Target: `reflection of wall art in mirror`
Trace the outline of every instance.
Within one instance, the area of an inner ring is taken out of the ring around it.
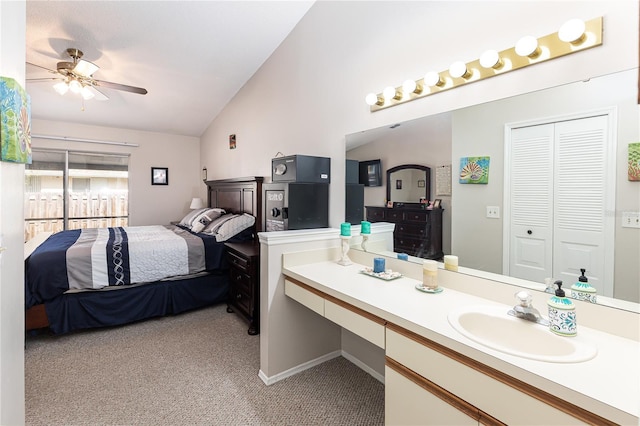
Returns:
[[[152,185],[168,185],[168,168],[156,167],[151,167],[151,181]]]
[[[418,180],[417,185],[418,183],[418,187],[425,187],[425,180]]]
[[[459,183],[464,184],[487,184],[488,180],[490,157],[462,157],[460,160],[460,168]]]
[[[628,181],[640,181],[640,143],[631,143],[628,147]]]
[[[396,189],[402,189],[402,180],[396,180]]]

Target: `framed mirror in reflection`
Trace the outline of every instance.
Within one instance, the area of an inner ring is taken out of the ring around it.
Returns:
[[[638,310],[640,298],[640,242],[636,229],[626,228],[622,222],[623,211],[640,212],[640,193],[637,182],[627,180],[628,144],[639,140],[637,93],[638,68],[574,83],[406,122],[393,130],[386,127],[347,136],[347,157],[357,159],[362,152],[379,157],[388,165],[407,163],[406,157],[432,168],[447,164],[457,164],[462,156],[490,156],[491,162],[489,185],[460,185],[454,171],[451,197],[436,196],[447,206],[443,220],[443,253],[457,255],[462,268],[467,274],[476,270],[490,273],[494,277],[505,276],[505,283],[514,277],[541,284],[543,279],[517,275],[510,266],[510,235],[514,231],[509,222],[512,207],[510,199],[519,187],[505,148],[507,130],[521,125],[538,124],[542,119],[555,118],[565,121],[596,111],[606,111],[610,126],[604,131],[612,138],[604,169],[597,171],[590,166],[582,171],[579,166],[586,153],[585,145],[579,145],[573,155],[578,173],[586,178],[576,178],[581,185],[599,186],[602,181],[613,179],[613,190],[602,189],[603,197],[608,197],[606,202],[577,200],[568,206],[571,215],[592,214],[603,219],[593,222],[596,228],[602,228],[607,218],[613,222],[613,239],[606,243],[602,252],[605,264],[601,268],[612,270],[611,279],[605,279],[595,285],[600,295],[631,302],[632,310]],[[549,227],[551,268],[546,273],[551,279],[566,274],[565,285],[569,287],[578,279],[582,262],[565,262],[562,272],[552,265],[562,264],[563,248],[552,241],[562,228],[556,225]],[[558,197],[563,191],[553,178],[542,194],[551,196],[552,204],[536,207],[527,207],[527,211],[546,220],[560,216]],[[540,173],[554,163],[537,160],[526,161],[518,167]],[[365,191],[365,205],[374,203],[384,195]],[[525,176],[521,184],[541,188],[542,182]],[[488,207],[492,207],[492,215],[498,218],[487,218]],[[384,192],[396,187],[388,182]],[[369,142],[364,141],[368,132],[372,137]],[[399,146],[400,139],[405,148]]]
[[[387,201],[394,203],[420,203],[421,199],[430,200],[430,168],[426,166],[414,164],[406,164],[393,167],[387,170],[387,182],[391,183],[387,188]]]

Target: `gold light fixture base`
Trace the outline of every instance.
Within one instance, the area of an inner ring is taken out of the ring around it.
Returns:
[[[403,93],[402,86],[396,87],[396,92],[402,95],[399,99],[393,98],[386,101],[381,93],[377,95],[379,99],[384,99],[382,104],[378,103],[370,106],[370,111],[374,112],[428,96],[457,87],[482,80],[532,65],[550,60],[602,45],[603,21],[602,16],[585,22],[585,32],[581,39],[572,43],[561,41],[557,32],[538,38],[538,44],[539,54],[534,57],[520,56],[515,52],[515,47],[509,48],[499,52],[499,57],[502,65],[498,67],[486,68],[481,65],[479,59],[466,63],[466,67],[471,76],[453,78],[447,69],[438,73],[442,84],[433,86],[427,85],[423,79],[416,80],[417,85],[424,89],[419,93]]]

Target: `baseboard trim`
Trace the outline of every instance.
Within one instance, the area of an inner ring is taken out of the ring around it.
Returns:
[[[354,356],[343,350],[341,353],[342,356],[361,369],[383,384],[385,384],[384,374],[381,374],[359,359]]]
[[[265,374],[261,369],[258,374],[258,377],[268,386],[284,379],[321,364],[332,359],[340,356],[343,354],[341,350],[337,350],[299,365],[270,377]]]

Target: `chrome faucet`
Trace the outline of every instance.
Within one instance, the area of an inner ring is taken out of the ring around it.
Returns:
[[[533,298],[528,292],[523,290],[516,293],[515,296],[518,302],[513,309],[508,311],[508,314],[525,320],[535,322],[542,325],[548,326],[549,322],[543,318],[537,309],[533,307],[531,303]]]

